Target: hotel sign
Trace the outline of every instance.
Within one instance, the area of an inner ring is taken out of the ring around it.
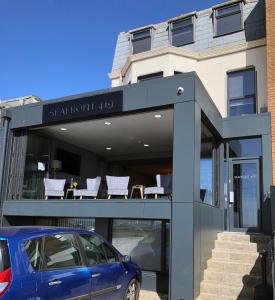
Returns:
[[[54,103],[50,103],[43,106],[43,124],[56,122],[63,121],[68,121],[76,119],[97,117],[98,116],[102,116],[114,113],[122,112],[123,108],[123,91],[117,91],[108,93],[95,95],[72,100],[58,102]]]

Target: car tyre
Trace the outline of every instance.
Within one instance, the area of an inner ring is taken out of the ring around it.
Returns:
[[[138,300],[139,298],[140,288],[140,284],[138,280],[136,279],[132,279],[128,285],[128,286],[125,293],[124,300]]]

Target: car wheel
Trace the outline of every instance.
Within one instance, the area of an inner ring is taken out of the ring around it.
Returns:
[[[135,279],[132,279],[129,284],[126,291],[124,298],[124,300],[137,300],[139,299],[140,285],[139,281]]]

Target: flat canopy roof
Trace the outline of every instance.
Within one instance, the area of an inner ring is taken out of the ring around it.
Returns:
[[[119,115],[164,109],[172,107],[178,103],[189,102],[196,102],[217,131],[221,133],[222,122],[222,118],[218,110],[195,72],[191,72],[168,77],[161,78],[135,84],[127,85],[94,92],[76,95],[45,101],[40,103],[7,109],[11,116],[10,128],[12,129],[53,125],[71,122],[90,120],[112,117]]]

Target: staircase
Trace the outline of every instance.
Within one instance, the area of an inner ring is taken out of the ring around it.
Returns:
[[[204,280],[201,282],[200,295],[196,300],[253,300],[253,287],[261,282],[261,266],[259,256],[259,251],[267,247],[270,237],[262,235],[249,235],[242,233],[223,232],[218,234],[218,238],[215,242],[215,247],[212,251],[212,256],[207,262],[207,267],[204,273]]]

